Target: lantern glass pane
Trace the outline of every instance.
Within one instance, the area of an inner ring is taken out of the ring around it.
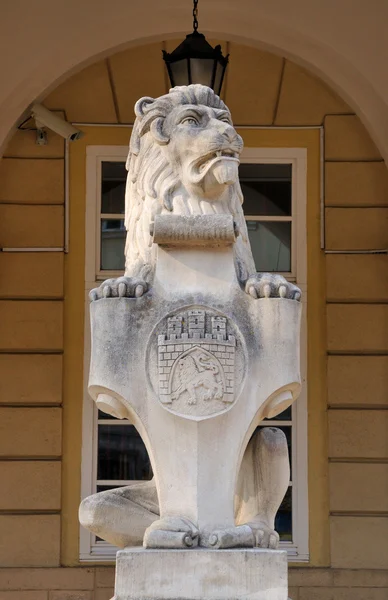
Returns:
[[[172,73],[173,79],[173,85],[176,86],[189,85],[188,64],[187,59],[182,59],[172,63],[170,63],[170,68]]]
[[[191,75],[191,82],[194,84],[202,84],[211,87],[214,63],[214,59],[208,59],[198,58],[194,59],[190,59]]]
[[[213,88],[216,94],[220,95],[220,89],[222,81],[223,71],[224,73],[224,68],[221,64],[221,63],[217,61],[216,64],[216,70],[214,84]]]

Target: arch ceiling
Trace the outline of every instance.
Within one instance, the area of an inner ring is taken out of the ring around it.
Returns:
[[[203,0],[200,4],[200,30],[210,36],[259,47],[287,57],[308,69],[327,83],[355,110],[384,156],[388,159],[388,79],[385,74],[388,60],[388,39],[386,35],[386,24],[388,20],[388,3],[383,0],[324,0],[276,0],[239,0]],[[149,41],[180,37],[191,30],[191,0],[149,0],[145,2],[130,0],[68,0],[62,3],[40,0],[33,10],[28,0],[19,0],[2,9],[0,31],[0,147],[4,144],[15,123],[34,100],[42,97],[62,80],[96,60],[131,45],[140,45]]]

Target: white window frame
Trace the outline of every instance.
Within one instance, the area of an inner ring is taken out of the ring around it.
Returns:
[[[265,424],[275,426],[292,425],[292,463],[293,467],[292,496],[292,520],[293,542],[281,542],[281,547],[287,550],[289,562],[309,562],[308,499],[307,412],[307,257],[306,232],[307,164],[307,148],[244,148],[240,162],[249,163],[280,163],[292,164],[292,222],[291,273],[283,273],[289,280],[294,281],[301,288],[303,308],[301,340],[301,365],[302,393],[293,407],[292,421],[266,421]],[[128,146],[87,146],[86,155],[86,231],[85,254],[85,314],[84,393],[82,436],[81,500],[96,491],[97,471],[97,419],[98,411],[87,390],[90,355],[90,329],[88,292],[102,280],[120,275],[117,271],[100,271],[101,171],[101,162],[106,161],[120,162],[127,160]],[[95,536],[80,526],[80,560],[84,562],[114,561],[117,549],[106,542],[94,543]],[[253,217],[258,220],[280,220],[272,217]],[[249,220],[254,220],[249,216],[245,216]]]

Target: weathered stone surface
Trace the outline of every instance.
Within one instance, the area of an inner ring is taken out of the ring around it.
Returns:
[[[193,550],[189,551],[147,550],[126,549],[119,552],[117,556],[117,574],[115,594],[115,600],[144,600],[157,596],[161,600],[176,600],[180,599],[193,600],[228,598],[236,600],[244,600],[248,597],[254,600],[287,600],[287,557],[285,551],[247,550]],[[188,578],[189,573],[193,574]]]

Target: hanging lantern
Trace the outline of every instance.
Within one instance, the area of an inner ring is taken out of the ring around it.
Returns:
[[[193,33],[187,35],[185,40],[171,53],[163,52],[163,58],[166,64],[171,84],[172,87],[199,83],[210,87],[214,90],[216,94],[220,95],[229,55],[223,57],[220,44],[214,48],[208,43],[204,35],[198,32],[198,22],[197,18],[198,14],[198,0],[193,0]]]

